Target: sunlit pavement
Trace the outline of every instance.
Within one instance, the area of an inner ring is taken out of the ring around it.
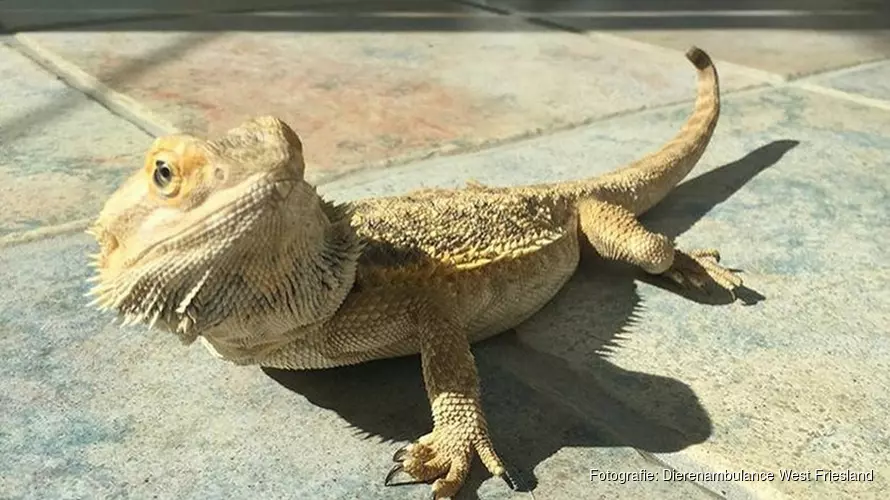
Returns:
[[[658,147],[677,130],[691,109],[696,75],[682,52],[698,44],[717,60],[725,100],[719,126],[701,165],[643,221],[688,248],[718,247],[727,266],[741,269],[747,288],[733,304],[702,304],[630,269],[596,262],[586,265],[555,300],[525,325],[476,347],[487,413],[497,449],[535,498],[879,498],[889,486],[890,335],[890,231],[890,12],[878,2],[822,2],[819,9],[736,1],[716,11],[703,0],[691,0],[668,12],[657,2],[533,2],[255,2],[248,13],[241,2],[193,2],[150,7],[89,3],[75,11],[8,0],[0,3],[0,21],[8,32],[0,51],[0,303],[0,498],[425,498],[427,486],[383,487],[393,451],[429,430],[429,412],[416,357],[324,372],[292,373],[228,365],[196,345],[185,348],[172,336],[109,324],[110,318],[85,307],[87,258],[95,245],[81,232],[158,134],[179,131],[215,136],[255,115],[276,114],[294,127],[304,142],[310,178],[327,197],[340,200],[400,193],[423,186],[459,187],[469,180],[504,185],[577,178],[609,170]],[[486,475],[477,463],[460,498],[527,498]],[[782,477],[789,471],[808,473],[801,482]]]

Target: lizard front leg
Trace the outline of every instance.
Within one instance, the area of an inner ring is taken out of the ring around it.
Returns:
[[[403,471],[419,482],[432,482],[432,499],[451,497],[462,487],[474,455],[478,455],[485,466],[492,474],[503,477],[509,486],[513,487],[501,460],[494,451],[481,405],[478,375],[467,337],[464,332],[430,308],[423,308],[416,313],[417,334],[421,357],[423,376],[432,411],[433,430],[397,452],[392,459],[397,462],[384,481],[388,486],[399,471]]]
[[[593,199],[578,201],[578,210],[580,230],[597,252],[605,258],[633,264],[652,274],[662,275],[683,286],[693,286],[700,289],[710,280],[731,293],[742,284],[742,280],[730,270],[719,265],[720,254],[714,249],[686,251],[678,250],[668,237],[648,230],[638,221],[633,213],[621,206]]]

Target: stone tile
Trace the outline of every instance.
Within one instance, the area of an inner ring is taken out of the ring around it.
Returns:
[[[779,29],[733,30],[730,35],[723,29],[711,30],[649,30],[642,32],[628,32],[614,33],[631,39],[684,51],[690,44],[696,44],[710,51],[715,58],[774,73],[787,78],[793,78],[890,57],[890,30],[863,32],[802,32]]]
[[[482,0],[474,3],[507,9],[578,30],[616,35],[637,41],[683,51],[692,44],[707,49],[716,58],[788,77],[795,77],[890,57],[890,12],[886,3],[879,0],[863,0],[852,2],[841,0],[828,0],[816,2],[797,0],[720,2],[719,6],[707,0],[686,0],[667,4],[659,0],[636,0],[628,3],[605,0],[582,0],[549,3],[530,0]]]
[[[213,358],[198,344],[185,348],[170,335],[149,334],[138,328],[118,329],[103,315],[84,307],[87,271],[84,254],[95,249],[87,237],[79,235],[38,241],[0,250],[0,330],[0,423],[4,461],[0,461],[0,496],[7,498],[248,498],[370,498],[393,499],[427,495],[427,485],[386,488],[381,485],[394,449],[426,432],[431,425],[417,357],[334,370],[298,373],[236,366]],[[479,349],[480,370],[487,379],[486,398],[502,454],[522,472],[517,479],[547,498],[581,498],[593,491],[609,496],[628,493],[641,498],[704,498],[704,494],[693,485],[589,480],[589,468],[629,472],[652,466],[633,450],[613,447],[614,442],[584,416],[563,407],[554,395],[542,394],[498,366],[499,347]],[[516,498],[502,482],[485,477],[477,463],[462,498]]]
[[[813,79],[812,82],[839,90],[871,98],[884,100],[890,102],[890,62],[883,62],[875,65],[827,75]]]
[[[141,156],[152,138],[127,122],[113,115],[96,102],[73,90],[17,52],[5,46],[0,46],[0,131],[0,207],[0,239],[13,233],[90,217],[97,213],[105,199],[127,173],[141,166]]]
[[[26,39],[60,55],[184,130],[216,135],[255,114],[274,113],[292,123],[304,140],[310,167],[327,173],[350,167],[464,149],[563,127],[617,112],[690,99],[694,91],[694,73],[681,55],[669,58],[555,30],[536,27],[511,18],[452,4],[426,2],[420,15],[410,16],[407,11],[418,10],[415,2],[390,2],[383,4],[400,15],[357,15],[355,8],[328,7],[327,14],[299,12],[197,18],[97,26],[95,32],[33,33]],[[727,69],[723,78],[728,89],[760,83],[751,77]],[[363,3],[361,9],[375,8]]]
[[[745,270],[746,285],[767,298],[753,305],[706,306],[633,278],[641,276],[618,266],[590,265],[546,308],[519,329],[520,345],[540,353],[515,356],[502,350],[496,360],[538,390],[561,394],[562,400],[623,437],[621,441],[688,472],[700,469],[779,473],[779,469],[874,471],[874,482],[779,481],[734,483],[729,498],[790,496],[795,498],[876,497],[890,486],[890,465],[885,453],[890,438],[885,421],[890,402],[890,350],[885,337],[890,319],[890,270],[883,256],[890,242],[890,233],[881,230],[889,219],[890,195],[887,161],[890,145],[886,111],[788,88],[728,96],[715,138],[695,175],[644,219],[647,226],[673,236],[686,248],[719,247],[727,264]],[[676,130],[690,109],[682,107],[618,118],[552,136],[457,158],[446,158],[389,170],[386,176],[359,174],[323,186],[322,192],[335,199],[400,193],[417,187],[456,186],[471,178],[498,186],[582,177],[613,168],[657,147]],[[724,491],[722,484],[708,483],[714,491]]]

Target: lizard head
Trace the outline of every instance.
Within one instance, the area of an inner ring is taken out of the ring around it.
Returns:
[[[144,164],[109,198],[89,232],[96,238],[100,249],[95,255],[94,304],[122,315],[127,323],[143,322],[170,330],[188,344],[202,334],[213,340],[249,348],[267,343],[290,327],[315,320],[340,302],[353,281],[355,252],[348,246],[331,244],[332,228],[348,217],[323,201],[305,180],[301,141],[291,128],[274,117],[260,117],[235,128],[219,139],[207,141],[190,135],[171,135],[158,138],[147,152]],[[316,292],[311,285],[315,282],[331,296],[299,296]],[[327,273],[309,272],[321,260],[328,262]]]

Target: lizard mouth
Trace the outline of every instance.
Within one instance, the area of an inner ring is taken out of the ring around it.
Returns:
[[[197,314],[192,300],[216,273],[224,274],[229,271],[220,267],[234,265],[241,241],[252,238],[256,240],[261,232],[265,232],[281,218],[281,208],[287,204],[301,181],[286,171],[263,175],[246,181],[215,198],[208,198],[203,205],[192,212],[171,217],[171,226],[161,228],[140,249],[130,248],[106,227],[98,223],[88,231],[99,243],[100,251],[93,256],[96,273],[90,280],[94,285],[88,294],[92,299],[90,306],[114,312],[123,317],[123,324],[146,323],[152,326],[159,320],[170,330],[175,330],[186,344],[198,337],[193,328]]]
[[[98,221],[85,232],[96,240],[100,248],[99,252],[91,255],[93,266],[99,270],[113,270],[117,268],[125,269],[135,265],[144,257],[162,245],[177,241],[190,236],[199,236],[203,227],[209,231],[208,221],[222,213],[238,212],[239,205],[245,206],[245,198],[266,199],[272,205],[285,203],[301,180],[288,172],[277,172],[243,183],[239,189],[242,193],[225,204],[215,204],[202,210],[179,228],[168,234],[163,235],[146,244],[140,252],[127,258],[121,255],[125,251],[115,234]]]
[[[89,235],[93,237],[97,242],[99,246],[99,252],[90,255],[92,262],[92,266],[100,270],[107,268],[109,257],[115,253],[120,247],[118,239],[109,231],[97,223],[85,231]]]

